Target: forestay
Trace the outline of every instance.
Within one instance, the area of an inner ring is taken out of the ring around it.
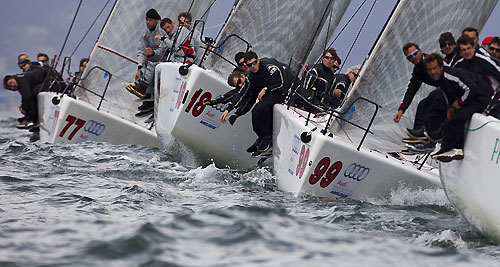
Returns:
[[[100,109],[107,111],[134,122],[138,120],[134,115],[137,111],[138,104],[133,102],[134,96],[127,91],[121,83],[133,81],[137,70],[136,58],[139,41],[146,27],[145,22],[145,14],[151,8],[156,9],[162,18],[168,17],[177,24],[178,13],[190,10],[194,20],[205,13],[212,1],[201,0],[185,1],[163,0],[133,1],[118,0],[115,5],[92,51],[84,76],[96,65],[111,73],[112,77],[103,102]],[[87,79],[81,83],[82,86],[99,94],[103,94],[109,74],[99,70],[94,70],[89,75]],[[99,105],[100,98],[80,88],[76,92],[77,96],[95,106]]]
[[[236,34],[251,44],[252,48],[260,57],[272,57],[287,64],[292,56],[298,61],[306,58],[311,51],[310,46],[316,39],[329,14],[334,2],[348,2],[350,1],[298,0],[290,0],[285,2],[276,0],[270,0],[256,1],[239,1],[216,41],[219,46],[230,34]],[[246,44],[236,38],[230,38],[219,51],[219,55],[233,61],[234,55],[238,52],[246,50]],[[205,66],[218,72],[225,76],[232,71],[234,67],[215,55],[211,55],[206,62]],[[335,16],[341,17],[344,10],[334,11]]]
[[[418,102],[427,95],[433,88],[425,85],[421,88],[401,121],[397,124],[393,122],[393,116],[402,100],[411,76],[413,65],[405,59],[402,49],[403,45],[409,42],[417,43],[424,53],[440,52],[438,40],[441,33],[449,31],[457,38],[461,35],[462,30],[467,27],[473,27],[481,30],[497,3],[497,0],[446,0],[438,1],[416,0],[404,0],[400,1],[363,68],[344,108],[349,106],[356,98],[362,96],[371,100],[382,106],[377,115],[371,128],[374,134],[369,134],[363,145],[377,150],[386,151],[401,149],[401,139],[405,136],[404,129],[413,126],[413,121]],[[362,101],[355,104],[355,110],[350,118],[351,122],[363,126],[367,126],[374,110],[374,106]],[[346,123],[340,123],[341,127],[337,124],[333,124],[332,131],[338,131],[347,132],[351,139],[359,140],[362,135],[361,130]]]

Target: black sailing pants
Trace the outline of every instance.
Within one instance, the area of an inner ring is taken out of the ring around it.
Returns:
[[[446,121],[443,127],[443,138],[441,148],[441,150],[446,151],[450,150],[453,148],[462,149],[464,145],[465,138],[465,126],[467,121],[471,118],[473,114],[477,112],[481,112],[487,107],[488,101],[475,99],[467,105],[458,110],[455,111],[449,120]]]
[[[252,110],[252,124],[254,132],[257,134],[258,138],[262,138],[266,136],[271,136],[273,128],[273,106],[278,103],[282,103],[285,99],[285,95],[279,94],[273,94],[271,95],[264,95],[263,99],[256,104]]]
[[[440,128],[446,119],[446,115],[448,106],[448,101],[446,96],[443,90],[439,89],[435,89],[425,98],[420,101],[418,105],[415,117],[414,124],[414,130],[425,126],[426,131],[429,132],[434,131]]]

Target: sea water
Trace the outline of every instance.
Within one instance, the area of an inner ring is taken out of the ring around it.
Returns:
[[[442,190],[411,191],[403,187],[393,193],[390,199],[374,199],[369,202],[360,202],[347,199],[335,200],[306,196],[297,197],[277,189],[276,180],[270,168],[255,168],[238,171],[218,168],[212,165],[203,167],[183,152],[129,145],[114,145],[92,142],[73,145],[36,143],[29,142],[29,132],[13,128],[17,120],[12,116],[3,116],[0,121],[0,266],[440,266],[500,266],[500,247],[492,244],[466,223],[448,202]]]

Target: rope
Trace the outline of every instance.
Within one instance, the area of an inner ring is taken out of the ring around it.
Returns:
[[[92,23],[89,28],[80,41],[71,54],[70,57],[71,58],[79,47],[90,31],[91,30],[98,19],[107,6],[111,0],[108,0],[95,19]]]
[[[365,25],[367,20],[371,13],[377,1],[378,0],[375,0],[372,5],[366,17],[365,18],[361,27],[357,34],[355,39],[349,50],[349,51],[340,69],[342,69],[347,61],[351,52],[359,37],[359,36]]]
[[[500,123],[500,121],[496,121],[493,120],[489,121],[485,123],[484,123],[480,126],[476,128],[467,128],[468,131],[474,131],[478,130],[482,128],[488,124],[493,123]]]
[[[55,64],[54,69],[56,69],[59,62],[60,56],[61,58],[62,52],[63,52],[69,36],[70,34],[75,21],[80,8],[83,0],[80,0],[76,11],[70,26],[70,28],[69,28],[63,44],[57,58],[57,60]]]

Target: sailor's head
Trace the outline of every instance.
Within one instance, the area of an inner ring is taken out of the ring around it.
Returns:
[[[475,54],[474,41],[469,35],[465,34],[459,38],[457,39],[457,43],[460,56],[461,56],[466,60],[470,60]]]
[[[156,10],[152,8],[153,9],[148,10],[146,14],[146,25],[149,30],[154,30],[160,19],[161,21],[161,17]]]
[[[228,84],[233,87],[241,87],[245,81],[246,73],[244,72],[237,71],[233,71],[228,77]]]
[[[11,91],[17,91],[18,89],[18,85],[17,80],[16,80],[14,75],[6,75],[3,80],[4,88]]]
[[[236,62],[239,69],[245,72],[247,72],[249,71],[249,67],[246,65],[244,57],[245,53],[246,52],[238,52],[235,56],[235,62]]]
[[[335,49],[334,48],[330,48],[324,51],[321,59],[324,66],[330,69],[335,72],[336,71],[338,70],[340,63],[340,59],[337,54]]]
[[[420,63],[422,59],[422,52],[420,48],[414,43],[408,43],[403,46],[403,51],[407,60],[416,65]]]
[[[41,63],[44,66],[48,66],[49,64],[49,58],[47,54],[43,53],[38,53],[37,57],[37,61]]]
[[[259,71],[260,61],[260,60],[255,52],[251,51],[247,51],[249,52],[246,52],[244,57],[245,63],[251,72],[255,73]]]
[[[428,75],[432,80],[437,81],[440,79],[443,73],[443,68],[444,64],[443,63],[443,59],[440,54],[436,53],[430,53],[432,54],[426,56],[424,60],[424,64],[426,68]]]
[[[361,66],[360,65],[357,65],[350,67],[347,74],[352,84],[354,84],[357,79],[359,76],[359,74]]]
[[[31,65],[29,64],[32,62],[28,59],[25,59],[18,61],[18,65],[20,69],[24,72],[26,72],[30,70],[31,69]]]
[[[160,23],[160,27],[168,34],[172,33],[173,30],[175,25],[174,26],[174,22],[169,18],[163,18]]]
[[[178,16],[179,26],[183,26],[187,28],[188,29],[190,28],[192,20],[192,15],[188,12],[181,12]]]
[[[500,59],[500,38],[498,37],[494,37],[491,41],[488,47],[488,51],[491,55],[497,59]]]
[[[441,34],[439,40],[440,47],[443,54],[448,55],[452,54],[456,47],[456,43],[453,35],[449,32],[445,32]]]
[[[478,45],[478,33],[477,29],[470,27],[466,28],[461,33],[467,35],[472,39],[474,43],[473,47],[475,48],[473,49],[477,49]]]

